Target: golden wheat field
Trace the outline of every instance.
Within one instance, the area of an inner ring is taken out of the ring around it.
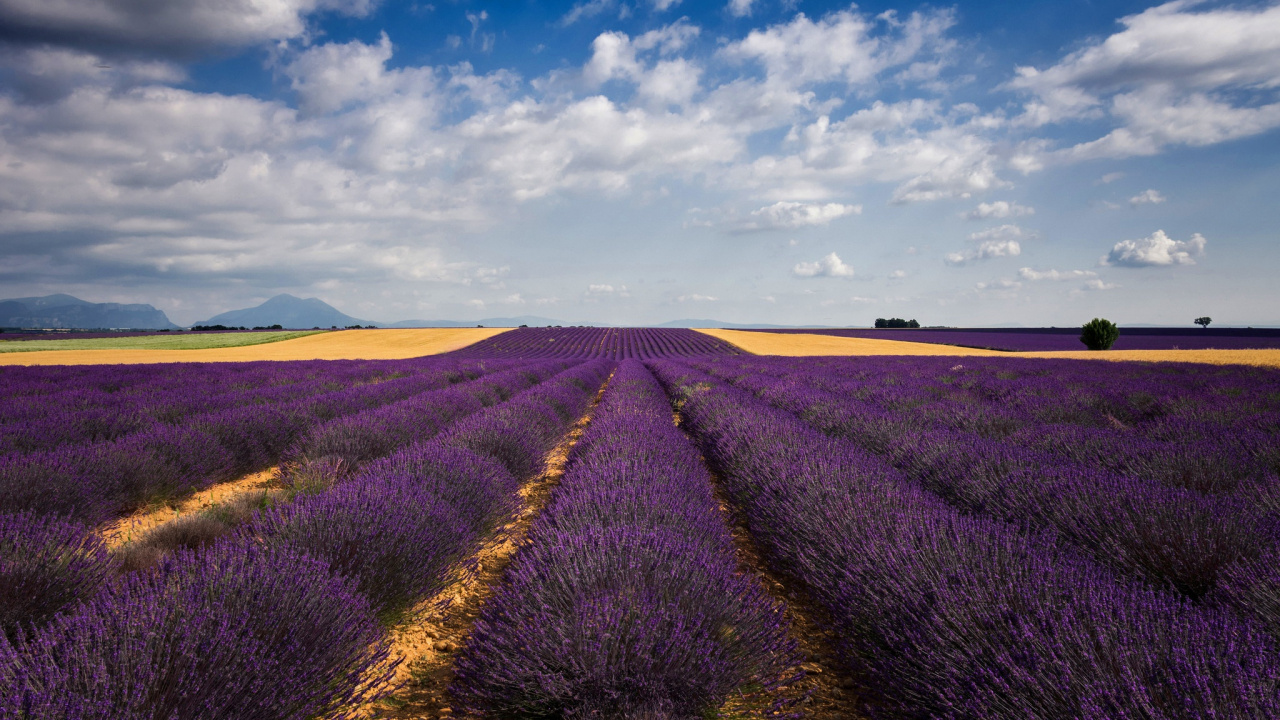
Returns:
[[[761,355],[800,356],[852,356],[867,355],[1016,357],[1123,361],[1182,362],[1216,364],[1237,364],[1280,367],[1280,349],[1227,350],[1223,349],[1143,350],[1009,352],[936,344],[797,333],[774,333],[719,329],[699,329],[703,333],[731,343],[748,352]]]
[[[401,359],[449,352],[504,332],[508,328],[423,328],[419,329],[369,329],[334,331],[272,343],[237,347],[187,350],[128,349],[82,350],[56,350],[0,354],[0,365],[49,365],[138,364],[181,362],[222,362],[365,359]]]

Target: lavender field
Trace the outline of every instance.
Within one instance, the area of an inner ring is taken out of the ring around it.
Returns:
[[[975,329],[953,328],[930,328],[926,329],[768,329],[759,332],[816,334],[836,336],[939,344],[1017,352],[1060,351],[1075,351],[1087,349],[1080,340],[1080,328],[995,328]],[[1120,336],[1111,348],[1117,350],[1226,349],[1259,349],[1280,348],[1280,328],[1209,328],[1184,330],[1167,328],[1121,328]]]
[[[1280,371],[1248,367],[991,358],[785,358],[748,355],[728,344],[688,330],[530,328],[504,333],[454,353],[411,360],[4,368],[0,381],[0,718],[154,718],[523,717],[1276,718],[1280,709]],[[122,517],[267,468],[275,468],[272,488],[173,521],[118,548],[107,545],[100,528]],[[464,630],[412,661],[400,639],[421,612],[462,612]],[[429,674],[444,678],[430,705],[417,699]],[[484,577],[484,593],[459,595],[456,585]],[[501,561],[480,552],[497,539],[511,547]]]

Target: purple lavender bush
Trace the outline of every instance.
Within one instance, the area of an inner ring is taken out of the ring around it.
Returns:
[[[772,567],[801,583],[828,612],[840,636],[845,665],[876,690],[881,711],[892,716],[980,718],[1275,717],[1280,711],[1280,658],[1273,640],[1254,625],[1227,613],[1116,576],[1050,535],[1028,532],[983,516],[962,516],[883,461],[848,442],[828,438],[791,415],[695,370],[669,363],[654,364],[659,376],[681,406],[683,421],[699,439]]]
[[[20,627],[42,622],[67,605],[95,594],[113,570],[112,559],[101,539],[85,526],[59,517],[26,512],[0,514],[0,634],[14,635]]]
[[[431,444],[414,446],[368,468],[366,472],[322,494],[301,496],[294,502],[265,511],[248,530],[271,546],[288,548],[328,562],[334,571],[351,579],[379,612],[394,614],[416,600],[439,590],[449,570],[466,557],[484,533],[514,512],[519,482],[499,463],[464,450]]]
[[[512,562],[495,597],[487,605],[456,665],[456,680],[451,689],[464,705],[489,717],[692,717],[716,709],[733,690],[750,684],[769,685],[799,659],[778,608],[755,581],[739,574],[729,533],[696,450],[676,427],[660,389],[639,362],[622,362],[582,438],[574,448],[567,473]]]
[[[242,543],[225,543],[204,554],[181,552],[165,561],[157,572],[129,574],[88,602],[31,633],[23,633],[12,643],[0,636],[0,718],[130,719],[181,718],[226,720],[308,718],[329,714],[367,694],[366,681],[385,676],[388,647],[369,605],[348,580],[333,575],[324,563],[290,552]]]

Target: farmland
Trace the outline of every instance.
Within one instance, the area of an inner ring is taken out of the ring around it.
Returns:
[[[440,344],[452,352],[399,359],[8,367],[0,376],[0,717],[79,718],[553,717],[1280,718],[1280,369],[1234,365],[1093,362],[927,347],[917,356],[751,355],[735,338],[762,332],[524,327]],[[386,332],[354,331],[272,343],[277,346]]]
[[[83,338],[70,335],[54,339],[27,339],[0,343],[0,352],[34,352],[48,350],[74,351],[79,350],[187,350],[237,347],[277,342],[315,334],[323,331],[261,331],[228,333],[222,332],[131,335],[119,337],[97,337]]]

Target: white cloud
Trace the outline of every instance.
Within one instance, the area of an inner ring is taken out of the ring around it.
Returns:
[[[1207,243],[1206,239],[1199,233],[1194,233],[1188,241],[1176,241],[1168,237],[1163,230],[1158,230],[1150,236],[1135,240],[1125,240],[1116,244],[1111,251],[1103,260],[1103,264],[1131,267],[1146,267],[1196,264],[1194,258],[1203,254]]]
[[[979,290],[1016,290],[1022,287],[1022,282],[1009,279],[1001,279],[988,282],[979,282],[974,286]]]
[[[749,220],[742,224],[739,229],[748,230],[794,229],[804,227],[823,226],[838,218],[862,213],[862,205],[846,205],[838,203],[810,204],[798,202],[780,201],[771,205],[752,211]]]
[[[1109,184],[1124,177],[1126,173],[1120,172],[1112,172],[1103,175],[1097,182],[1096,184]]]
[[[1008,86],[1033,94],[1036,98],[1026,104],[1020,123],[1033,126],[1079,119],[1110,117],[1120,125],[1102,138],[1067,149],[1062,157],[1074,159],[1155,154],[1168,145],[1206,145],[1257,134],[1280,126],[1280,103],[1266,104],[1280,83],[1280,5],[1242,9],[1227,7],[1193,11],[1201,3],[1176,0],[1121,19],[1125,29],[1073,53],[1045,71],[1022,66]]]
[[[802,262],[795,265],[792,272],[799,277],[853,277],[854,269],[842,261],[834,251],[816,262]]]
[[[1088,281],[1081,286],[1081,289],[1087,291],[1104,291],[1118,288],[1119,285],[1112,283],[1107,283],[1100,279],[1093,279]]]
[[[718,300],[718,298],[713,296],[698,294],[687,294],[677,297],[677,301],[681,303],[690,302],[713,302]]]
[[[889,273],[887,277],[892,280],[899,280],[905,278],[907,274],[904,270],[899,269],[893,271]]]
[[[727,9],[730,14],[735,17],[743,17],[751,15],[753,0],[730,0]]]
[[[1043,271],[1038,271],[1028,267],[1024,267],[1019,270],[1019,275],[1022,279],[1030,281],[1040,281],[1044,280],[1055,281],[1064,281],[1077,280],[1097,277],[1097,273],[1093,271],[1081,270],[1073,270],[1061,271],[1054,269]]]
[[[655,11],[659,12],[663,12],[675,6],[680,4],[682,0],[653,0],[653,6]]]
[[[963,214],[964,218],[973,220],[980,219],[1000,219],[1033,215],[1035,212],[1034,208],[1007,201],[996,201],[989,203],[981,203],[974,209]]]
[[[1130,206],[1135,208],[1143,205],[1164,203],[1167,199],[1155,189],[1149,189],[1132,197],[1128,201]]]
[[[742,40],[730,44],[722,51],[726,57],[759,62],[763,66],[770,81],[792,87],[832,81],[843,81],[850,85],[866,84],[886,69],[908,63],[926,51],[935,54],[945,54],[953,47],[943,36],[955,22],[954,13],[948,10],[914,13],[903,23],[891,13],[880,16],[881,23],[898,35],[876,34],[876,21],[848,10],[828,14],[816,22],[800,12],[790,23],[774,25],[764,30],[753,30]],[[735,0],[735,5],[749,12],[750,2],[739,3]]]
[[[969,237],[970,241],[978,243],[976,247],[964,251],[947,253],[943,260],[950,265],[963,265],[971,262],[996,258],[1017,256],[1021,254],[1020,239],[1034,238],[1035,234],[1015,225],[1007,224],[972,233]]]

